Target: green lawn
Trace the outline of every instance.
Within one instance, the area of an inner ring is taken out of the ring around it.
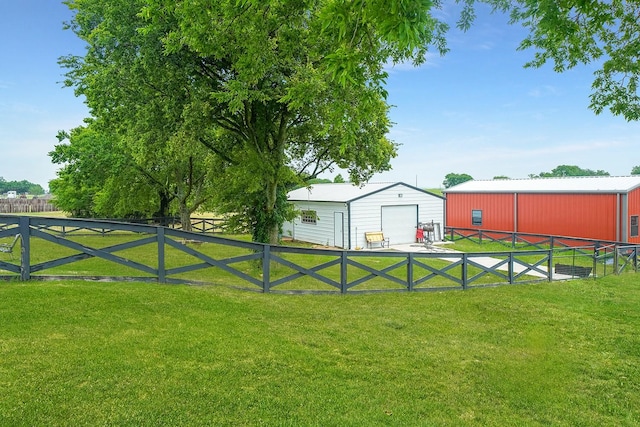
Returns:
[[[353,295],[283,295],[246,292],[218,286],[179,286],[131,283],[59,282],[0,282],[0,426],[63,425],[120,425],[143,426],[174,425],[268,425],[367,426],[371,425],[484,426],[634,426],[640,424],[640,286],[634,274],[601,279],[477,289],[463,292],[363,294]]]

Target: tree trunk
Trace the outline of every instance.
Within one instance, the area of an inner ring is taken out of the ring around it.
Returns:
[[[279,243],[279,233],[280,225],[278,221],[277,208],[277,194],[278,186],[277,182],[267,182],[267,191],[266,220],[266,230],[268,238],[268,243],[274,245]]]
[[[159,191],[160,204],[159,209],[155,216],[160,218],[160,225],[164,226],[168,226],[168,219],[169,213],[168,215],[170,201],[170,197],[166,191]]]
[[[180,201],[179,212],[181,224],[182,231],[192,231],[191,217],[190,219],[191,212],[188,208],[185,201]]]

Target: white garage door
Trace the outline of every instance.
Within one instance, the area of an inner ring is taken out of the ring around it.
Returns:
[[[382,230],[385,236],[390,238],[390,244],[396,244],[411,243],[415,242],[415,237],[417,222],[418,210],[417,205],[407,205],[403,206],[382,206]]]

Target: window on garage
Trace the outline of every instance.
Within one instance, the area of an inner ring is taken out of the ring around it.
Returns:
[[[630,218],[630,237],[638,237],[639,233],[639,230],[638,215],[632,215]]]
[[[301,212],[301,220],[303,224],[317,224],[317,212],[314,210],[304,210],[302,211]]]
[[[483,222],[483,219],[482,210],[472,210],[472,225],[477,226],[481,226]]]

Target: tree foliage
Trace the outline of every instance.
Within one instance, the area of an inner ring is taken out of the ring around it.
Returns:
[[[473,177],[465,173],[460,174],[456,173],[450,173],[446,175],[444,180],[442,184],[444,188],[449,188],[467,181],[473,180]]]
[[[556,1],[521,0],[511,2],[511,17],[513,22],[521,22],[529,31],[529,36],[520,44],[520,49],[536,49],[535,58],[526,65],[537,68],[548,62],[552,62],[555,70],[561,72],[581,64],[593,64],[598,67],[594,73],[590,106],[596,113],[600,113],[608,107],[613,114],[622,116],[628,120],[638,120],[640,116],[640,98],[638,94],[638,86],[640,74],[638,63],[640,20],[640,4],[635,1]]]
[[[50,184],[52,193],[56,195],[57,206],[77,217],[97,217],[120,218],[143,217],[164,217],[179,214],[185,230],[190,228],[190,214],[205,202],[211,195],[205,188],[212,183],[205,177],[210,170],[206,155],[196,160],[168,151],[173,145],[169,143],[158,148],[159,152],[148,156],[136,156],[132,149],[136,148],[136,144],[125,144],[115,135],[108,133],[92,120],[88,125],[73,129],[70,133],[62,132],[58,134],[59,143],[49,154],[53,163],[61,165],[56,177]]]
[[[16,181],[8,181],[2,177],[0,177],[0,195],[9,191],[15,191],[19,194],[23,194],[40,195],[44,194],[45,192],[41,185],[32,183],[26,180]]]
[[[71,132],[59,132],[58,137],[59,142],[49,154],[53,163],[61,166],[57,173],[57,177],[50,182],[50,190],[56,197],[56,206],[76,217],[98,217],[121,218],[136,216],[147,216],[157,205],[157,194],[144,177],[139,174],[135,168],[131,167],[132,161],[131,157],[121,150],[115,137],[96,131],[93,124],[74,128]]]
[[[67,83],[85,96],[93,114],[107,123],[133,145],[143,136],[163,132],[157,143],[162,144],[179,135],[187,151],[194,151],[195,140],[217,155],[225,174],[233,172],[244,186],[232,187],[243,193],[229,196],[234,203],[222,203],[220,207],[254,216],[247,222],[268,229],[253,234],[274,243],[284,216],[278,201],[288,188],[337,167],[348,171],[350,180],[356,183],[368,180],[375,173],[389,169],[397,146],[386,138],[390,125],[384,87],[386,62],[410,60],[420,64],[430,45],[444,52],[443,25],[429,15],[431,2],[396,0],[389,2],[338,2],[331,0],[280,2],[212,0],[205,2],[72,0],[67,3],[77,12],[70,26],[90,47],[85,57],[64,57],[61,63],[69,69]]]
[[[346,182],[342,175],[341,174],[337,174],[334,178],[333,182],[336,183],[344,183]]]
[[[640,175],[640,166],[634,166],[631,171],[630,174],[633,175]]]
[[[561,177],[584,176],[609,176],[610,174],[603,170],[599,170],[583,169],[577,166],[573,165],[559,165],[553,169],[549,172],[542,172],[538,175],[532,174],[529,175],[530,178]]]

